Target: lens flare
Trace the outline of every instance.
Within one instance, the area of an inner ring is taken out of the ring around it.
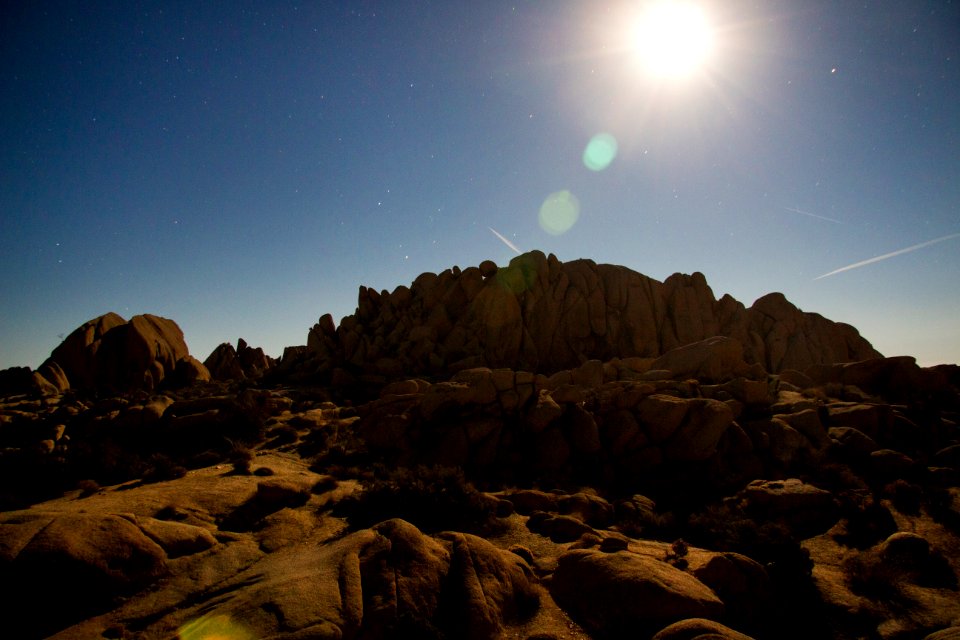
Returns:
[[[234,621],[228,615],[216,615],[212,616],[205,616],[184,625],[178,630],[177,640],[256,640],[254,634],[244,626]]]
[[[562,190],[551,194],[546,198],[539,211],[539,223],[541,228],[552,235],[561,235],[567,232],[577,222],[580,212],[580,204],[577,198],[568,190]]]
[[[591,138],[584,151],[583,156],[583,162],[586,167],[593,171],[601,171],[608,167],[617,155],[618,147],[616,138],[612,135],[608,133],[599,133]]]

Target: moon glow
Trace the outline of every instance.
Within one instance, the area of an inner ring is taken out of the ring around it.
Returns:
[[[666,79],[686,77],[701,69],[708,59],[713,48],[713,31],[704,11],[694,4],[685,2],[662,1],[649,5],[642,13],[635,32],[634,43],[636,52],[646,69],[655,76]]]

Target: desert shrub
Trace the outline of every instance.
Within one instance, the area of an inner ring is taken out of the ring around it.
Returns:
[[[192,468],[200,468],[212,466],[220,463],[224,460],[224,456],[223,452],[218,452],[214,450],[208,449],[190,457],[189,462],[189,466]]]
[[[953,506],[954,497],[950,490],[944,487],[928,486],[925,496],[925,505],[932,518],[955,533],[960,534],[960,513]]]
[[[870,550],[855,555],[844,561],[842,568],[851,588],[855,593],[877,599],[890,600],[898,595],[901,578],[901,573],[896,567],[884,560],[878,551]]]
[[[842,459],[845,455],[841,450],[833,449],[830,454],[832,460],[820,465],[812,470],[810,477],[803,477],[804,481],[836,494],[844,492],[868,492],[869,488],[866,482],[852,470],[850,466]]]
[[[660,513],[650,509],[639,507],[628,500],[620,500],[615,505],[616,523],[614,529],[630,537],[668,541],[677,537],[678,529],[676,525],[676,519],[673,513]]]
[[[321,494],[337,488],[338,482],[336,478],[330,475],[326,475],[317,480],[312,489],[313,494]]]
[[[378,464],[373,470],[372,478],[364,481],[364,488],[338,504],[335,514],[347,517],[353,527],[366,527],[391,518],[403,518],[427,532],[450,530],[481,532],[489,530],[495,522],[495,504],[466,480],[460,469],[436,466],[402,467],[388,470]]]
[[[182,508],[174,504],[167,504],[158,510],[154,515],[155,519],[164,520],[181,521],[187,519],[189,516],[189,512]]]
[[[312,458],[311,470],[321,473],[328,473],[327,469],[336,466],[342,468],[371,466],[377,461],[368,450],[365,442],[354,425],[333,423],[330,428],[312,430],[303,436],[297,446],[298,451],[302,457]]]
[[[902,593],[901,588],[904,583],[910,583],[926,587],[957,589],[957,577],[949,562],[939,550],[933,550],[924,558],[919,558],[909,563],[896,561],[884,556],[880,549],[872,549],[849,558],[843,564],[843,569],[852,590],[858,594],[878,599],[889,600],[904,599],[909,597]]]
[[[955,590],[959,587],[957,576],[949,561],[939,549],[933,549],[927,559],[922,563],[914,577],[915,583],[921,586],[939,588],[947,588]]]
[[[231,448],[227,455],[227,459],[232,463],[234,473],[241,475],[249,475],[251,472],[251,464],[255,457],[255,452],[247,446],[241,442],[235,442],[231,441]]]
[[[670,548],[665,555],[665,561],[680,569],[686,569],[688,565],[687,555],[689,550],[687,543],[682,539],[677,539],[671,544]]]
[[[119,624],[115,624],[110,626],[102,632],[102,637],[108,640],[122,640],[127,637],[125,627]]]
[[[288,424],[282,424],[271,429],[267,434],[271,441],[271,445],[279,445],[296,443],[299,438],[299,433],[296,428]]]
[[[813,563],[809,554],[787,526],[774,522],[753,520],[736,502],[710,506],[689,516],[688,525],[684,532],[684,540],[695,546],[721,551],[731,551],[750,557],[763,565],[770,579],[773,592],[772,606],[749,619],[740,620],[739,623],[752,629],[757,637],[799,638],[827,637],[826,616],[822,599],[812,580]]]
[[[87,497],[96,493],[100,489],[100,485],[95,480],[89,479],[79,480],[77,484],[77,489],[79,489],[81,493],[81,497]]]
[[[843,494],[840,499],[841,509],[841,515],[846,521],[844,531],[835,535],[833,539],[846,546],[861,549],[866,549],[882,541],[897,530],[896,522],[889,510],[878,500],[870,496],[863,496],[851,494]]]
[[[885,486],[884,492],[889,498],[894,507],[901,513],[909,515],[919,515],[924,496],[923,488],[918,485],[906,481],[901,478]]]
[[[764,565],[772,581],[782,588],[790,590],[810,584],[813,565],[808,553],[785,525],[770,521],[758,522],[751,518],[736,504],[710,505],[702,512],[689,516],[687,534],[694,545],[710,549],[736,552],[750,557]]]
[[[151,483],[177,479],[185,476],[188,470],[168,456],[161,454],[154,454],[149,457],[146,470],[143,474],[142,481],[145,483]]]

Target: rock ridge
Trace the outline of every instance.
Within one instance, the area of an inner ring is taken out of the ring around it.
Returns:
[[[330,314],[322,317],[308,334],[309,369],[327,374],[336,369],[351,375],[376,376],[392,379],[405,375],[442,375],[473,367],[509,368],[548,374],[577,367],[586,361],[633,357],[656,358],[676,348],[718,336],[730,337],[742,345],[744,360],[772,372],[882,357],[854,327],[799,310],[780,293],[767,294],[748,308],[727,294],[717,300],[702,273],[675,274],[660,282],[622,266],[596,263],[586,258],[562,263],[554,256],[536,250],[516,257],[501,269],[487,260],[479,267],[448,269],[439,274],[423,273],[409,286],[399,286],[390,293],[360,286],[357,310],[336,327]]]

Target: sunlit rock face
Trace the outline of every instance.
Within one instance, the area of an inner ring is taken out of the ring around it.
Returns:
[[[854,328],[798,309],[778,293],[769,294],[748,308],[728,295],[717,300],[702,274],[675,274],[660,282],[621,266],[600,264],[585,259],[562,263],[554,256],[535,251],[514,258],[506,268],[455,268],[419,276],[410,287],[402,286],[389,293],[361,287],[356,314],[345,318],[338,329],[327,315],[311,330],[307,344],[321,367],[344,368],[355,373],[391,377],[395,372],[440,374],[477,366],[502,367],[549,373],[578,366],[586,360],[634,357],[657,357],[675,348],[722,335],[740,342],[745,363],[759,365],[771,373],[786,369],[801,370],[816,364],[856,361],[881,356]]]
[[[164,381],[170,384],[184,384],[211,379],[205,366],[190,355],[181,328],[172,320],[148,314],[135,316],[128,321],[114,313],[108,313],[85,323],[74,331],[55,349],[38,371],[63,390],[67,387],[83,390],[122,391],[133,389],[152,390]]]

